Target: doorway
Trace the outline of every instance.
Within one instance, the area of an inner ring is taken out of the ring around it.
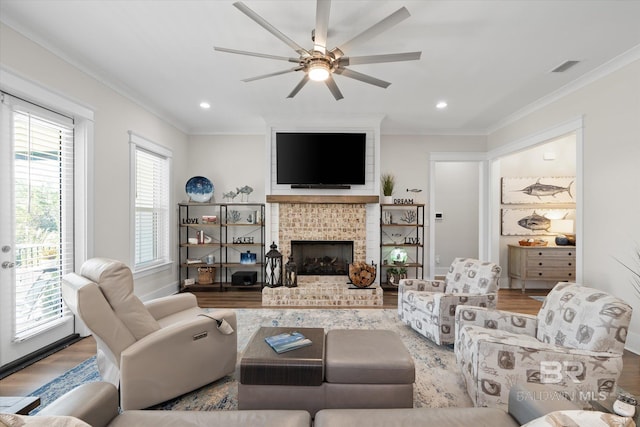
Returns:
[[[488,153],[490,182],[489,201],[489,258],[503,266],[502,279],[503,288],[507,282],[508,266],[507,245],[519,239],[501,235],[501,179],[504,173],[515,174],[519,176],[558,176],[575,175],[575,181],[572,187],[572,194],[574,198],[575,218],[574,230],[576,237],[575,251],[576,257],[576,265],[575,280],[579,283],[582,279],[583,252],[582,245],[583,192],[582,135],[583,122],[581,118],[548,129],[495,149]]]
[[[74,337],[74,331],[85,326],[76,323],[62,303],[60,292],[61,277],[68,272],[76,270],[92,254],[93,234],[92,209],[88,189],[93,187],[93,175],[88,166],[92,161],[93,133],[93,111],[71,100],[10,72],[0,68],[0,200],[0,375],[5,375],[36,360]]]
[[[62,275],[73,270],[73,120],[4,93],[2,93],[0,150],[3,154],[2,176],[0,180],[0,199],[4,201],[0,208],[0,244],[2,255],[0,267],[2,320],[0,330],[1,347],[0,366],[5,366],[73,333],[73,320],[62,301],[61,285]]]
[[[487,175],[485,153],[432,153],[430,160],[430,195],[429,210],[430,225],[429,278],[445,275],[453,259],[457,257],[471,257],[482,259],[486,257],[487,228],[485,218]]]

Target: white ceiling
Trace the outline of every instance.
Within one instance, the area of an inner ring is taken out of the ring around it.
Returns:
[[[405,5],[412,16],[375,38],[354,48],[350,56],[416,51],[423,51],[419,61],[350,66],[355,70],[393,83],[384,89],[341,76],[334,77],[345,98],[337,102],[323,83],[308,83],[294,99],[285,98],[302,77],[300,71],[247,83],[240,80],[292,67],[286,62],[213,51],[213,45],[289,57],[297,56],[293,50],[235,8],[230,0],[0,0],[0,20],[191,134],[216,133],[263,133],[267,117],[384,115],[381,131],[386,134],[485,133],[519,111],[640,45],[640,0],[589,0],[507,0],[499,1],[477,0],[333,0],[331,7],[328,39],[330,47],[339,45]],[[312,48],[310,34],[315,22],[315,0],[244,0],[245,4],[301,46]],[[579,64],[563,74],[549,72],[566,60],[580,60]],[[436,110],[435,105],[441,98],[450,104],[446,110]],[[198,106],[205,99],[213,106],[206,112]]]

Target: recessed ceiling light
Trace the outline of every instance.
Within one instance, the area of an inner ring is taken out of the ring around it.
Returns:
[[[448,104],[447,103],[446,101],[440,101],[436,104],[436,108],[441,109],[442,109],[446,108]]]
[[[200,103],[200,107],[203,109],[208,109],[212,106],[207,102],[204,101]]]

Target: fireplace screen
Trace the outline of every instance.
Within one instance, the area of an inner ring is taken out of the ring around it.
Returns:
[[[353,262],[353,241],[291,241],[291,253],[297,265],[298,275],[348,275],[348,265]]]

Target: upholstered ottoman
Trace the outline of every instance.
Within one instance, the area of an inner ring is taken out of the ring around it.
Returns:
[[[331,330],[326,333],[325,348],[325,408],[413,408],[413,385],[415,381],[415,369],[413,359],[397,334],[388,330]]]

